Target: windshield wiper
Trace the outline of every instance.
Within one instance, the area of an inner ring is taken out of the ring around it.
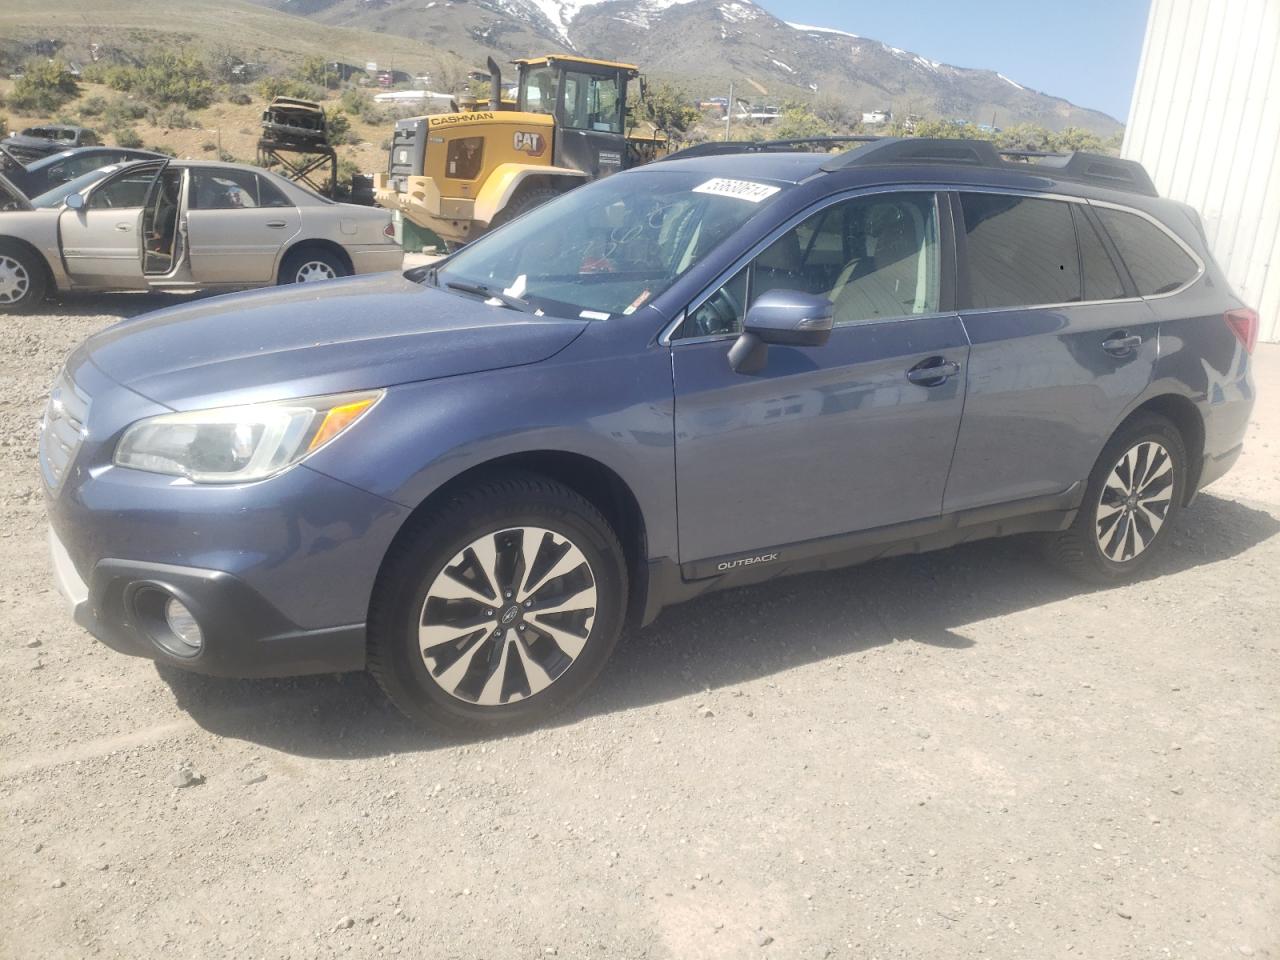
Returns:
[[[466,293],[498,300],[505,306],[522,312],[533,313],[536,309],[532,304],[525,300],[500,290],[493,290],[483,285],[457,281],[447,281],[446,287]]]

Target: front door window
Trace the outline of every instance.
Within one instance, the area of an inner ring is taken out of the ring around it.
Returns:
[[[937,214],[933,193],[896,193],[865,196],[837,203],[817,213],[782,235],[736,276],[690,313],[680,332],[682,338],[740,333],[746,309],[762,294],[774,289],[794,290],[825,297],[833,302],[836,325],[938,312],[940,279]]]

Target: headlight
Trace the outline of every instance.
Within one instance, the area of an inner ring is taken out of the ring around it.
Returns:
[[[115,465],[151,472],[185,477],[197,483],[236,483],[260,480],[285,470],[335,438],[360,419],[382,397],[382,390],[160,415],[137,422],[128,428],[115,450]]]

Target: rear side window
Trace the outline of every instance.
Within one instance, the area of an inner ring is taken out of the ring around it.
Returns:
[[[1103,207],[1094,207],[1095,211],[1114,243],[1126,265],[1140,295],[1147,296],[1171,292],[1191,281],[1198,273],[1199,267],[1183,248],[1161,229],[1141,216]]]
[[[193,173],[192,208],[203,210],[236,209],[248,209],[260,207],[282,207],[291,205],[281,192],[264,178],[251,171],[243,171],[231,169],[198,169]]]
[[[1076,209],[1076,222],[1084,275],[1084,300],[1089,301],[1119,299],[1126,296],[1124,285],[1113,261],[1096,229],[1081,209]]]
[[[961,192],[960,196],[965,224],[969,288],[969,307],[993,308],[1078,302],[1081,298],[1081,281],[1075,229],[1070,206],[1064,202],[1015,196]]]

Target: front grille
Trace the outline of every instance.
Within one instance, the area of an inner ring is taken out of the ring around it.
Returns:
[[[42,424],[39,459],[46,483],[51,491],[59,488],[83,441],[89,408],[88,398],[80,392],[65,370],[59,374],[52,388]]]

